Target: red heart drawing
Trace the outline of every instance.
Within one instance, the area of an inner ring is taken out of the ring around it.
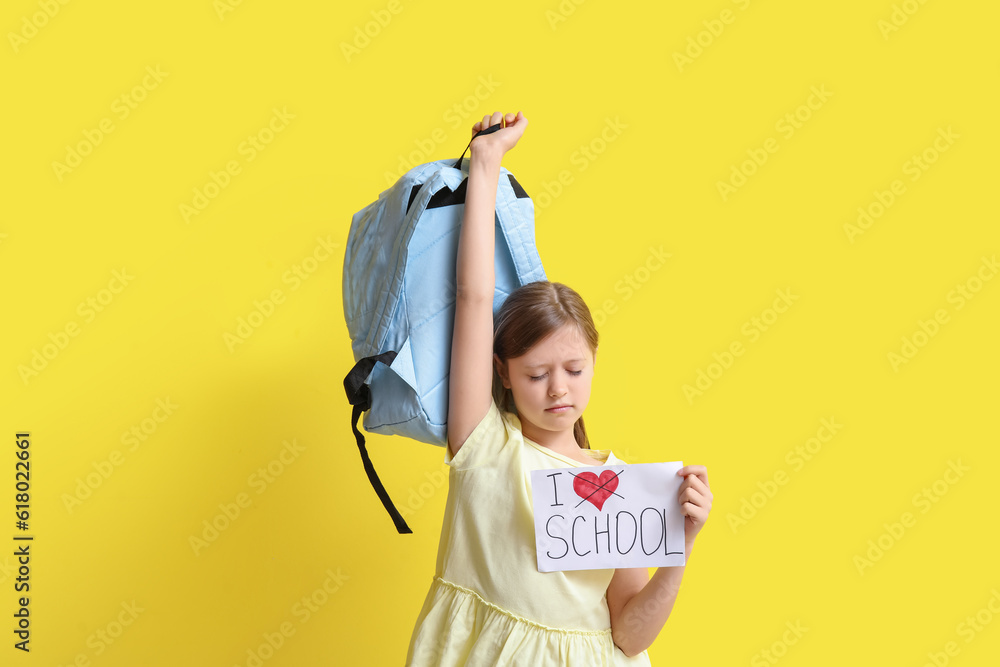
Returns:
[[[617,474],[611,470],[605,470],[599,477],[595,474],[590,472],[584,472],[575,476],[573,484],[574,490],[580,497],[590,502],[601,511],[605,502],[617,488],[619,483]]]

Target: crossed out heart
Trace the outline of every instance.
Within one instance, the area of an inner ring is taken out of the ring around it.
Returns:
[[[613,470],[606,470],[601,473],[600,477],[591,472],[583,472],[575,476],[573,484],[574,491],[582,498],[592,503],[598,510],[602,510],[604,504],[617,488],[619,483],[618,476]]]

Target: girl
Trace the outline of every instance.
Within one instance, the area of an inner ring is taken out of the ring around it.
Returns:
[[[519,141],[529,121],[522,115],[495,113],[474,124],[465,210],[460,234],[456,270],[456,302],[449,384],[448,445],[444,460],[451,467],[447,503],[434,578],[412,635],[406,664],[413,667],[523,665],[544,666],[650,665],[646,651],[662,628],[674,604],[685,567],[661,567],[650,579],[647,568],[539,573],[536,562],[530,474],[532,469],[623,464],[608,451],[591,450],[581,416],[589,401],[599,339],[588,308],[576,292],[562,284],[544,281],[524,285],[509,295],[493,321],[495,209],[501,157]],[[686,555],[689,559],[695,537],[706,521],[712,502],[705,466],[687,465],[677,472],[684,477],[677,501],[685,518]],[[501,130],[478,136],[480,130],[503,123]]]

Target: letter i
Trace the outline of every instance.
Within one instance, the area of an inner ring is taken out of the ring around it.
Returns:
[[[563,504],[558,503],[558,499],[557,488],[555,477],[562,474],[561,472],[559,472],[546,475],[551,478],[552,478],[554,495],[555,502],[551,506],[560,506]]]

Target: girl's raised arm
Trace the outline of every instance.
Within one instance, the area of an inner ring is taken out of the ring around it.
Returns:
[[[527,121],[521,113],[502,115],[497,112],[474,125],[473,133],[504,122],[504,129],[475,138],[471,144],[470,165],[464,214],[460,232],[456,270],[456,303],[449,378],[448,443],[453,457],[486,414],[491,404],[493,364],[493,302],[495,286],[494,253],[496,192],[502,156],[515,145],[524,131]]]

